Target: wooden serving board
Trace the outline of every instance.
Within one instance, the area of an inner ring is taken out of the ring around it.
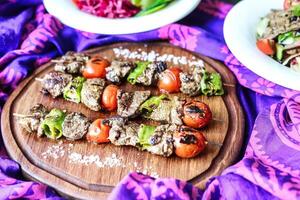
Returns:
[[[92,144],[85,141],[68,141],[64,139],[53,141],[44,137],[39,139],[35,134],[29,134],[18,125],[13,113],[26,114],[30,107],[40,102],[50,108],[56,107],[67,110],[69,112],[74,111],[81,112],[92,120],[100,117],[106,117],[110,114],[91,111],[81,104],[77,104],[65,101],[61,98],[55,99],[43,95],[39,92],[41,88],[40,83],[34,79],[42,76],[53,69],[53,64],[49,63],[44,65],[38,69],[28,78],[22,82],[9,98],[4,107],[1,120],[2,136],[9,155],[20,164],[25,176],[53,187],[62,194],[71,197],[83,199],[105,199],[122,178],[132,171],[139,171],[153,176],[166,177],[171,177],[189,181],[198,187],[203,188],[208,179],[221,173],[223,169],[234,163],[241,149],[244,126],[244,117],[240,105],[236,96],[235,79],[229,70],[219,62],[164,43],[152,43],[148,44],[138,43],[119,43],[86,51],[91,54],[99,54],[111,60],[116,58],[125,60],[126,54],[112,50],[121,46],[126,49],[140,53],[154,51],[161,55],[167,55],[184,56],[190,61],[204,60],[207,71],[216,71],[221,74],[224,82],[228,84],[225,88],[226,94],[221,97],[209,97],[201,96],[196,98],[210,105],[214,120],[203,131],[209,143],[204,152],[192,159],[182,159],[175,156],[169,158],[153,155],[147,152],[141,152],[131,147],[118,147],[110,144],[98,145]],[[146,89],[140,86],[133,86],[126,84],[121,86],[127,90]],[[187,64],[181,66],[185,71],[189,68]],[[168,65],[174,65],[175,60],[170,58],[173,62]],[[151,89],[154,93],[158,91]]]

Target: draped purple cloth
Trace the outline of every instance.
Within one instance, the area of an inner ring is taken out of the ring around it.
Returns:
[[[226,15],[232,7],[233,0],[203,0],[194,12],[176,24],[169,25],[153,31],[137,34],[113,36],[93,34],[79,31],[66,26],[46,12],[40,0],[2,0],[0,4],[0,102],[1,110],[9,95],[21,81],[42,64],[57,56],[64,54],[68,50],[80,51],[97,46],[123,41],[138,41],[165,40],[173,44],[192,51],[200,53],[221,61],[234,73],[239,83],[237,92],[244,109],[246,117],[246,135],[243,149],[240,153],[240,161],[227,169],[219,176],[211,178],[203,192],[190,184],[180,180],[160,178],[156,179],[137,173],[132,173],[125,177],[111,194],[110,199],[296,199],[300,198],[300,93],[277,85],[262,78],[247,69],[231,54],[224,41],[222,29]],[[26,198],[31,199],[60,199],[53,189],[40,183],[26,181],[21,177],[19,164],[9,159],[1,141],[0,156],[0,199]]]

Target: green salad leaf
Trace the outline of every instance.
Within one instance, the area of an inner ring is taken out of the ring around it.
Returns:
[[[279,44],[276,44],[276,58],[279,62],[280,61],[283,59],[283,53],[285,49],[283,48],[285,47]]]
[[[167,95],[163,94],[159,96],[154,96],[150,98],[141,105],[139,109],[141,111],[146,112],[146,114],[149,114],[150,113],[159,106],[162,100],[167,99]]]
[[[81,92],[83,85],[83,84],[86,79],[82,77],[76,77],[64,88],[63,95],[64,99],[77,103],[80,103],[81,99]]]
[[[137,67],[131,72],[127,78],[127,80],[129,83],[134,85],[137,81],[138,77],[145,71],[147,67],[150,63],[151,62],[137,62],[136,65],[137,63]]]
[[[157,126],[144,125],[143,123],[140,128],[138,133],[139,143],[141,145],[142,149],[146,149],[147,147],[151,146],[150,141],[150,137],[154,134],[156,127]]]
[[[46,115],[45,120],[44,119],[40,126],[44,135],[45,134],[48,138],[55,139],[59,139],[62,135],[62,124],[66,116],[64,112],[58,109],[52,109],[48,115]]]
[[[219,73],[210,73],[204,70],[203,75],[200,83],[201,87],[201,92],[205,95],[209,96],[213,96],[214,95],[219,96],[224,94],[224,90],[223,88],[222,81],[221,77]]]
[[[300,17],[300,5],[294,5],[296,6],[292,7],[292,12],[294,16]]]
[[[136,6],[141,8],[142,10],[135,16],[142,16],[150,14],[155,12],[164,8],[170,3],[175,0],[131,0],[131,3]]]

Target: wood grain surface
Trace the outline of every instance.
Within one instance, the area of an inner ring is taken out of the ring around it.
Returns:
[[[40,67],[29,77],[20,84],[7,101],[2,112],[1,122],[2,136],[9,155],[20,164],[24,175],[31,179],[39,181],[53,187],[60,193],[69,197],[84,199],[105,199],[122,178],[132,171],[140,171],[150,175],[157,175],[161,177],[171,177],[189,181],[198,187],[203,188],[208,179],[221,173],[223,169],[232,164],[235,160],[241,149],[244,127],[244,117],[236,95],[235,80],[230,71],[223,65],[216,61],[164,43],[119,43],[89,50],[88,53],[104,56],[111,60],[116,58],[112,48],[121,46],[132,51],[140,49],[146,52],[154,51],[161,54],[172,54],[178,56],[185,56],[189,59],[201,58],[205,61],[205,65],[208,71],[216,71],[221,74],[224,82],[228,84],[225,88],[226,94],[222,97],[206,97],[202,96],[195,98],[208,104],[212,111],[214,120],[203,131],[209,143],[205,151],[195,158],[191,159],[182,159],[175,156],[166,158],[139,151],[131,147],[119,147],[109,144],[99,145],[91,144],[83,140],[74,142],[62,139],[60,143],[46,138],[39,138],[34,134],[29,134],[18,125],[13,113],[27,114],[29,108],[37,103],[41,103],[50,109],[56,107],[70,111],[81,112],[91,119],[104,118],[115,114],[96,112],[87,109],[84,105],[67,102],[61,98],[53,99],[40,93],[40,83],[34,79],[42,76],[53,69],[51,62]],[[88,164],[73,163],[70,159],[72,152],[85,156],[97,155],[101,158],[111,157],[113,153],[121,162],[121,166],[106,167],[100,167],[94,163]],[[56,159],[50,156],[46,157],[42,154],[55,145],[60,146],[64,151],[64,155]],[[139,86],[133,86],[123,83],[122,87],[126,90],[139,90],[150,89]],[[188,70],[188,65],[180,65],[184,70]],[[151,88],[152,92],[157,93],[156,88]]]

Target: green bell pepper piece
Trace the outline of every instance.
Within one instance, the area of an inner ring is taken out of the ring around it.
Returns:
[[[224,94],[224,90],[222,85],[222,81],[221,77],[219,73],[210,73],[206,71],[204,71],[203,74],[200,84],[201,86],[201,92],[205,95],[209,96],[213,96],[214,95],[219,96]]]
[[[146,112],[146,114],[149,114],[150,113],[160,105],[161,101],[167,98],[167,95],[163,94],[159,96],[154,96],[150,98],[141,105],[139,109],[141,111]]]
[[[83,85],[83,84],[86,79],[82,77],[76,77],[64,88],[63,95],[64,99],[77,103],[80,103],[81,99],[81,92]]]
[[[136,65],[137,63],[137,67],[131,72],[127,78],[127,80],[129,83],[134,85],[137,81],[137,78],[145,71],[147,67],[150,63],[151,62],[137,62]]]
[[[151,146],[150,141],[150,137],[154,134],[156,127],[154,126],[146,125],[142,124],[140,128],[138,133],[139,143],[141,145],[142,149],[146,149],[147,147]]]
[[[45,120],[41,123],[41,127],[44,135],[45,134],[48,138],[55,139],[59,139],[62,135],[62,124],[66,116],[64,112],[58,109],[52,109],[48,115],[46,115]]]

